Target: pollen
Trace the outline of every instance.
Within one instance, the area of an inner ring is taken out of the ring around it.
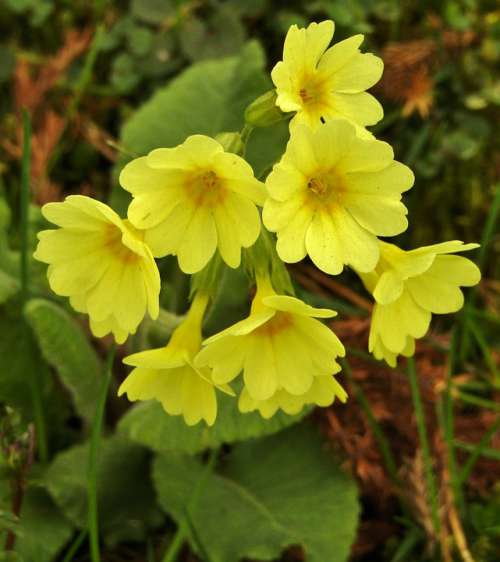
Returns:
[[[340,203],[345,189],[344,183],[342,179],[335,170],[329,170],[331,171],[313,177],[308,180],[307,185],[308,190],[313,194],[314,199],[320,199],[325,202],[332,203]]]

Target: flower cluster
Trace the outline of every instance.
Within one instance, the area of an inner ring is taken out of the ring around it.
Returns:
[[[380,58],[358,50],[364,38],[360,34],[329,46],[335,29],[332,20],[302,28],[292,25],[285,40],[283,58],[270,73],[276,89],[256,100],[245,112],[247,132],[254,126],[271,126],[280,120],[290,118],[290,138],[285,152],[262,182],[242,156],[247,135],[227,134],[215,138],[195,134],[175,148],[159,148],[128,163],[121,171],[119,184],[133,196],[124,220],[105,204],[84,196],[70,196],[63,202],[44,205],[43,215],[60,229],[41,231],[35,257],[48,264],[49,285],[56,294],[67,297],[75,310],[88,314],[92,332],[99,337],[111,333],[119,344],[135,333],[147,312],[153,320],[159,315],[160,275],[154,258],[176,256],[180,270],[196,276],[191,307],[164,347],[131,354],[123,361],[134,368],[118,391],[132,400],[158,400],[169,415],[182,415],[189,426],[203,420],[211,426],[217,417],[217,392],[235,396],[241,413],[257,411],[266,419],[280,410],[294,415],[307,405],[326,406],[348,397],[336,378],[342,367],[337,361],[345,355],[344,347],[331,328],[320,321],[337,315],[333,310],[312,307],[293,296],[284,265],[309,257],[319,270],[334,276],[350,266],[375,298],[368,347],[375,357],[395,366],[398,355],[413,355],[416,341],[427,333],[432,315],[457,311],[464,303],[460,288],[478,284],[481,272],[470,260],[456,254],[478,246],[455,241],[405,251],[378,238],[396,236],[408,228],[407,211],[401,196],[415,183],[412,170],[395,159],[391,145],[377,139],[366,128],[383,118],[383,108],[367,90],[379,80],[384,66]],[[215,292],[217,278],[203,273],[219,271],[221,262],[231,268],[241,267],[242,255],[256,289],[248,317],[203,341],[203,318]]]

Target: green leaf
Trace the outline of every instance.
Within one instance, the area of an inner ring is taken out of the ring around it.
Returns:
[[[38,342],[43,356],[49,364],[55,368],[62,382],[71,394],[77,412],[86,420],[91,420],[94,412],[99,386],[99,382],[102,371],[102,364],[79,325],[66,311],[56,304],[43,299],[32,299],[25,305],[24,314]]]
[[[120,421],[119,429],[129,435],[132,440],[142,444],[156,451],[179,451],[189,453],[194,453],[226,443],[232,443],[274,433],[288,426],[296,423],[311,411],[305,408],[301,414],[291,417],[280,411],[269,420],[265,420],[256,412],[242,414],[238,411],[236,398],[218,393],[218,413],[216,422],[211,428],[201,423],[195,426],[187,426],[181,416],[171,416],[165,413],[160,403],[153,401],[140,404],[132,408]]]
[[[124,125],[121,136],[121,144],[130,152],[137,155],[146,154],[154,148],[175,146],[183,142],[191,134],[202,134],[213,136],[221,132],[241,130],[243,123],[243,113],[248,104],[271,87],[270,80],[264,70],[265,63],[262,49],[258,43],[250,42],[244,47],[239,55],[219,60],[201,62],[193,65],[173,80],[164,88],[158,90]],[[256,131],[251,135],[247,152],[249,161],[259,174],[276,160],[286,141],[283,127],[279,133],[266,134],[266,131]],[[115,189],[112,196],[112,203],[115,209],[124,214],[129,200],[128,194],[123,189]]]
[[[97,481],[99,514],[99,520],[105,540],[109,544],[115,544],[123,540],[132,541],[144,540],[147,530],[161,522],[149,476],[149,455],[145,449],[132,443],[122,436],[114,436],[103,441],[99,453],[99,461]],[[87,472],[89,448],[87,444],[73,447],[59,454],[47,471],[43,482],[59,507],[68,519],[81,528],[85,527],[87,522]]]
[[[200,18],[192,16],[184,21],[180,29],[180,46],[186,57],[193,61],[227,56],[238,52],[241,48],[245,39],[245,31],[236,10],[229,5],[220,5],[208,17]]]
[[[5,272],[0,269],[0,304],[2,304],[19,291],[19,281]]]
[[[213,474],[207,477],[195,506],[189,510],[189,520],[196,530],[197,541],[203,545],[212,562],[238,561],[244,557],[268,560],[277,558],[286,546],[298,544],[304,546],[307,562],[343,562],[347,560],[356,529],[359,511],[355,482],[342,471],[332,455],[326,450],[316,430],[308,425],[304,424],[269,437],[237,445],[226,460],[223,474]],[[193,489],[203,474],[204,467],[193,458],[181,455],[165,454],[156,459],[153,469],[153,477],[161,506],[179,522],[184,519],[187,506]]]
[[[175,13],[175,3],[170,0],[132,0],[131,5],[131,13],[136,18],[147,23],[159,25],[166,19],[174,15]]]
[[[31,562],[51,562],[57,554],[72,536],[73,526],[61,513],[45,490],[33,487],[28,489],[23,501],[19,527],[20,532],[16,542],[16,552],[25,560]]]
[[[37,348],[28,327],[20,318],[21,314],[17,305],[8,308],[0,307],[0,401],[12,406],[20,411],[25,419],[32,419],[33,411],[31,388],[31,382],[35,376],[40,379],[39,385],[42,390],[44,402],[48,398],[52,384],[51,378],[46,365],[42,362]]]

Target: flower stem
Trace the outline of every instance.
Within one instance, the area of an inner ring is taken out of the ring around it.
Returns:
[[[97,484],[98,468],[98,455],[106,400],[110,383],[112,378],[112,370],[116,349],[114,343],[109,352],[104,375],[101,384],[93,422],[88,462],[88,522],[91,562],[100,562],[99,543],[98,512]]]
[[[216,448],[211,450],[209,459],[195,486],[186,506],[186,515],[179,524],[173,539],[168,548],[161,562],[175,562],[178,554],[183,544],[189,533],[189,518],[188,518],[195,508],[207,479],[212,472],[217,458],[218,449]]]
[[[21,300],[24,305],[29,297],[30,292],[29,281],[29,242],[28,238],[29,222],[30,188],[31,164],[31,146],[32,130],[30,118],[27,110],[23,109],[22,113],[23,131],[23,145],[20,202],[20,272]],[[39,382],[39,372],[32,372],[30,379],[30,389],[33,406],[33,414],[36,432],[36,441],[40,460],[43,465],[48,462],[48,451],[47,436],[41,390]],[[23,333],[26,338],[32,337],[27,327]]]
[[[437,538],[439,536],[440,530],[439,510],[437,490],[437,485],[433,469],[430,446],[425,421],[425,415],[423,407],[417,379],[417,375],[414,358],[410,357],[408,360],[408,375],[411,391],[414,407],[419,439],[422,450],[426,482],[428,491],[434,529]]]
[[[23,143],[22,166],[21,188],[20,199],[20,244],[21,252],[20,275],[22,299],[24,302],[28,298],[29,290],[29,260],[28,221],[30,198],[30,176],[31,154],[31,140],[32,132],[30,118],[27,111],[23,110],[22,114],[23,122]]]

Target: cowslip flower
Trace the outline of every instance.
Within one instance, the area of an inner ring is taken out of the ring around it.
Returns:
[[[205,346],[196,357],[195,365],[212,367],[212,380],[218,384],[229,383],[243,371],[244,384],[251,398],[261,401],[269,399],[280,389],[297,396],[305,394],[311,389],[315,377],[333,374],[341,369],[335,358],[345,355],[344,347],[336,335],[315,318],[329,318],[336,315],[336,311],[314,308],[293,297],[276,294],[268,278],[258,278],[257,283],[257,292],[253,300],[250,315],[246,318],[204,341]]]
[[[194,300],[185,320],[175,329],[167,345],[161,348],[136,353],[125,358],[124,363],[135,367],[119,388],[118,395],[127,394],[130,401],[155,399],[161,403],[165,411],[171,415],[182,415],[187,425],[194,425],[203,419],[210,427],[215,422],[217,411],[216,391],[208,369],[199,369],[194,366],[193,360],[200,348],[202,339],[201,326],[203,316],[208,300],[205,295],[197,295]],[[219,385],[219,389],[231,395],[231,389],[226,385]]]
[[[355,35],[328,48],[334,33],[334,21],[328,20],[320,23],[312,23],[306,28],[298,28],[295,24],[290,27],[284,43],[283,60],[277,63],[271,74],[277,93],[277,104],[283,112],[296,112],[291,122],[292,127],[301,123],[313,128],[319,126],[320,122],[339,117],[345,118],[355,125],[360,133],[370,136],[364,127],[379,122],[383,116],[382,106],[373,96],[365,91],[379,80],[383,71],[383,60],[369,53],[361,54],[359,48],[364,39],[363,35]]]
[[[201,135],[192,135],[184,143],[174,148],[162,148],[154,150],[147,156],[136,159],[126,165],[120,175],[120,184],[135,197],[129,207],[128,218],[137,228],[145,230],[145,240],[157,258],[170,254],[177,255],[180,268],[186,273],[196,273],[205,266],[218,249],[223,260],[232,268],[240,266],[241,248],[251,246],[256,240],[260,232],[260,218],[256,205],[262,205],[265,198],[265,189],[262,183],[256,180],[250,165],[237,155],[225,152],[221,144],[214,139]]]
[[[123,220],[107,205],[85,196],[73,195],[66,198],[64,202],[50,203],[43,206],[42,213],[46,219],[60,227],[56,230],[46,230],[38,233],[39,242],[33,257],[49,265],[47,274],[51,289],[58,295],[69,297],[72,307],[79,312],[88,313],[90,320],[90,328],[95,336],[101,337],[111,332],[117,343],[123,343],[129,334],[134,334],[147,311],[154,320],[159,314],[160,275],[150,250],[143,240],[143,234],[135,229],[127,220]]]
[[[283,261],[291,263],[300,261],[308,254],[318,268],[329,274],[339,274],[345,265],[350,265],[359,271],[366,272],[373,270],[379,258],[378,236],[392,236],[402,232],[408,227],[407,210],[401,201],[401,194],[413,185],[414,175],[408,167],[394,160],[392,148],[386,142],[359,138],[353,126],[342,118],[320,125],[314,132],[305,126],[298,126],[292,135],[281,161],[274,166],[266,181],[269,197],[264,205],[263,220],[266,227],[277,234],[277,252]]]
[[[307,405],[315,405],[323,407],[331,406],[336,398],[343,402],[347,401],[347,394],[335,377],[336,376],[315,376],[309,390],[301,395],[294,395],[283,389],[279,389],[269,399],[260,401],[253,399],[245,387],[239,395],[238,408],[242,413],[246,413],[258,410],[263,418],[269,419],[280,409],[289,415],[296,415]]]
[[[423,247],[409,251],[405,251],[392,244],[380,242],[381,252],[380,260],[373,272],[360,275],[368,291],[372,293],[376,302],[373,311],[369,339],[369,349],[377,359],[383,359],[394,368],[398,354],[409,356],[413,355],[415,347],[415,340],[424,336],[429,328],[432,313],[441,314],[456,312],[463,306],[464,298],[460,287],[467,287],[475,285],[479,282],[481,275],[477,266],[467,258],[453,254],[478,248],[478,244],[464,244],[460,241],[451,241]]]

